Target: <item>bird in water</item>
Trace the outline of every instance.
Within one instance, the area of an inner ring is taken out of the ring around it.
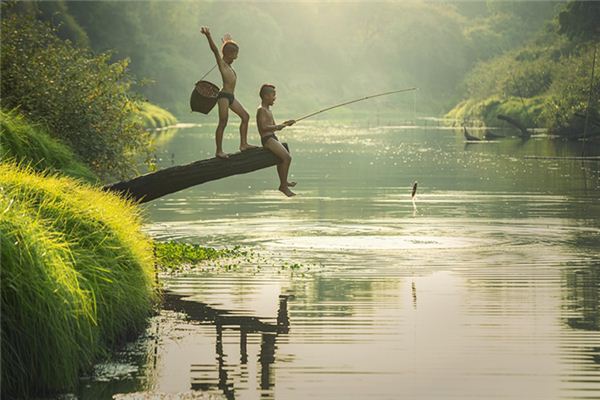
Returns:
[[[413,204],[413,208],[415,211],[416,213],[416,205],[415,200],[417,189],[418,182],[416,180],[413,184],[412,188],[411,199]]]

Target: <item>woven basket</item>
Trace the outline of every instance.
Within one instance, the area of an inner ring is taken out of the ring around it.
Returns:
[[[218,86],[208,81],[200,80],[195,85],[190,98],[190,106],[192,111],[208,114],[214,107],[217,101],[217,96],[220,90]]]

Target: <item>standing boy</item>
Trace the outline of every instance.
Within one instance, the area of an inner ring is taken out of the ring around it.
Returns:
[[[207,38],[210,48],[213,52],[223,80],[223,86],[217,97],[217,101],[219,113],[219,120],[215,135],[216,145],[216,156],[225,160],[229,156],[223,151],[222,144],[224,131],[228,121],[228,110],[229,108],[241,118],[240,131],[240,150],[242,151],[256,147],[247,143],[247,135],[249,119],[249,114],[234,96],[234,91],[237,78],[236,74],[231,65],[238,55],[239,47],[227,34],[224,38],[220,54],[212,38],[208,27],[202,27],[201,31]]]
[[[291,161],[291,156],[287,149],[279,142],[275,132],[294,124],[295,120],[289,120],[279,125],[275,124],[274,118],[270,108],[274,103],[276,96],[275,86],[268,84],[264,84],[261,88],[259,94],[261,98],[261,105],[258,109],[256,114],[258,128],[261,138],[262,145],[276,155],[281,161],[277,166],[278,175],[280,180],[280,187],[277,189],[289,197],[296,195],[288,188],[296,186],[296,182],[288,182],[288,173]]]

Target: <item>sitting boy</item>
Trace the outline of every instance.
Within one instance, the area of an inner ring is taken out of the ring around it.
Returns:
[[[288,188],[296,186],[296,182],[288,182],[288,172],[292,158],[288,151],[279,141],[274,132],[294,124],[295,120],[289,120],[279,125],[275,124],[274,118],[270,108],[274,103],[276,96],[275,86],[270,84],[264,84],[261,88],[259,94],[261,98],[261,106],[258,108],[256,117],[258,129],[260,134],[263,147],[269,150],[277,156],[281,161],[277,166],[278,175],[280,180],[280,187],[277,189],[289,197],[296,195]]]

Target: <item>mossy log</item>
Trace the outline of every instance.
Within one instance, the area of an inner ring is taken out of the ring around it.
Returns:
[[[213,158],[194,162],[190,164],[167,168],[128,180],[104,186],[104,190],[116,192],[140,203],[144,203],[169,194],[203,183],[274,166],[279,163],[278,158],[268,150],[259,147],[242,152],[230,154],[228,159]],[[287,143],[282,144],[288,149]]]

